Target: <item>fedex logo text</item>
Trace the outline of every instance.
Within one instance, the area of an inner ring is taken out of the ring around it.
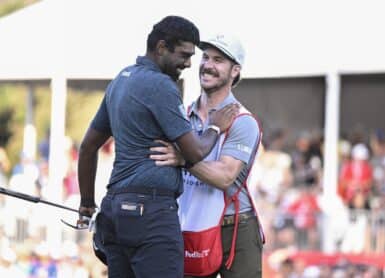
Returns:
[[[200,258],[207,257],[210,251],[210,249],[205,249],[207,250],[203,250],[200,252],[198,251],[190,252],[187,250],[185,250],[185,257],[188,258]]]

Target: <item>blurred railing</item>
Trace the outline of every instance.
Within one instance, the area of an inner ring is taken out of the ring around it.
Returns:
[[[323,213],[317,213],[302,215],[301,214],[295,215],[281,212],[277,210],[271,211],[267,214],[266,211],[259,213],[262,220],[267,240],[265,247],[265,251],[271,251],[282,248],[293,247],[299,250],[308,250],[321,251],[322,245],[322,236],[323,222]],[[385,253],[385,210],[374,211],[366,210],[357,210],[351,209],[346,211],[345,218],[339,219],[340,223],[338,232],[336,230],[335,239],[336,251],[348,253]]]

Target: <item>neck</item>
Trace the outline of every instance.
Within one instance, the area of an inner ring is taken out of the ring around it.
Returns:
[[[202,89],[200,98],[199,99],[199,106],[198,110],[201,117],[204,121],[208,116],[208,113],[210,110],[215,108],[225,100],[230,94],[230,88],[226,87],[225,87],[220,90],[213,92],[207,93]]]
[[[145,57],[146,57],[151,60],[157,64],[158,64],[158,60],[156,55],[153,53],[149,51],[147,51],[145,55]]]

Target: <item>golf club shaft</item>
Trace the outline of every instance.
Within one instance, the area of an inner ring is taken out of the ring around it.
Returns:
[[[37,203],[42,203],[60,208],[79,213],[79,211],[75,209],[61,205],[59,204],[44,200],[38,197],[14,191],[0,187],[0,194],[3,194],[11,196],[17,198],[32,202]]]

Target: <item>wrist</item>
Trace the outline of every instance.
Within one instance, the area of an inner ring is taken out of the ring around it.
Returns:
[[[210,129],[214,130],[219,136],[221,133],[221,132],[220,128],[216,125],[215,125],[212,124],[208,125],[207,129]]]
[[[192,168],[195,164],[196,163],[192,163],[190,162],[185,160],[185,162],[183,166],[181,167],[188,169]]]
[[[96,207],[95,201],[94,198],[81,198],[80,202],[80,206],[88,208],[92,208]]]

